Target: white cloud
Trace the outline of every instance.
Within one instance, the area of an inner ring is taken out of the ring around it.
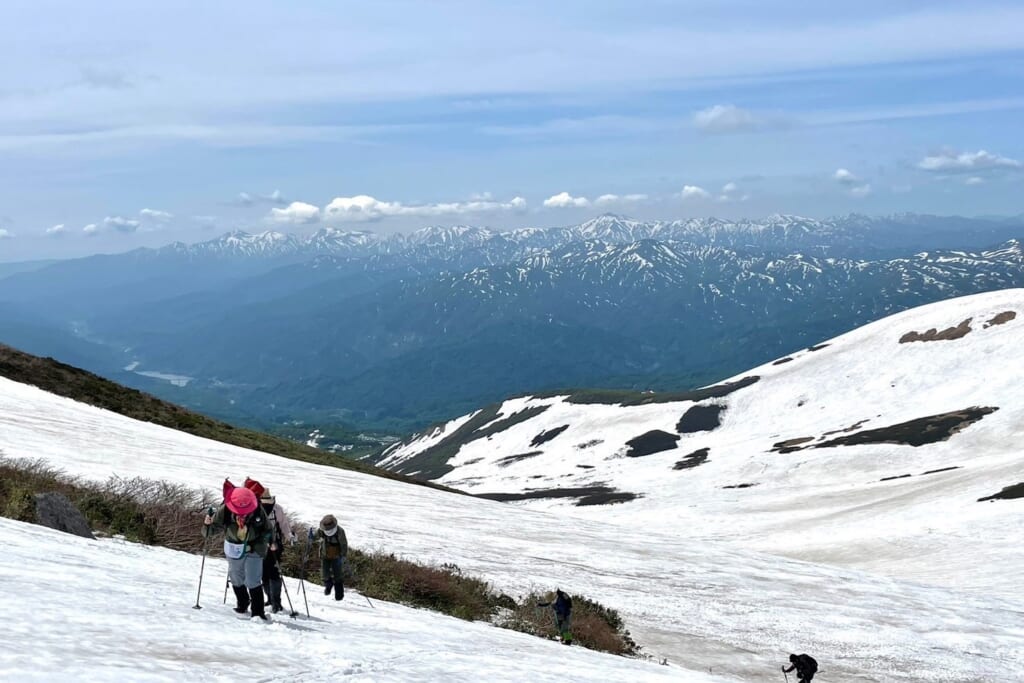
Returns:
[[[45,230],[45,234],[49,236],[59,237],[66,233],[65,224],[57,224]]]
[[[171,220],[174,216],[170,213],[154,209],[144,208],[139,213],[142,217],[161,222],[165,222]]]
[[[244,206],[250,206],[260,203],[282,206],[289,204],[289,202],[280,190],[276,189],[268,194],[258,194],[254,195],[247,192],[240,192],[235,199],[234,203]]]
[[[838,168],[833,175],[833,178],[839,183],[847,185],[855,185],[862,182],[860,178],[845,168]]]
[[[977,176],[973,176],[966,179],[965,182],[966,185],[971,186],[983,184],[985,182],[983,178]]]
[[[589,206],[590,202],[586,197],[573,197],[567,192],[562,192],[548,198],[543,202],[543,206],[549,208],[562,208],[577,207],[577,208]]]
[[[853,187],[849,191],[850,195],[857,198],[862,198],[867,196],[871,193],[872,189],[870,184],[865,184]]]
[[[614,204],[620,204],[636,203],[645,201],[649,198],[647,194],[629,194],[625,195],[605,194],[598,197],[593,203],[598,206],[606,206]]]
[[[748,110],[729,104],[727,105],[716,105],[696,112],[693,117],[693,124],[701,130],[711,133],[722,133],[735,132],[757,128],[761,122],[753,113]]]
[[[351,197],[336,197],[324,209],[324,218],[351,221],[375,221],[398,216],[432,217],[448,215],[458,215],[525,210],[527,203],[524,198],[517,196],[507,202],[493,201],[488,193],[470,201],[460,202],[449,202],[413,205],[405,205],[400,202],[383,201],[367,195],[359,195]]]
[[[315,223],[320,220],[320,209],[316,206],[303,202],[296,201],[283,208],[272,208],[269,218],[273,223],[298,225]]]
[[[1022,165],[1020,161],[995,154],[982,150],[975,152],[968,152],[958,153],[952,150],[945,150],[939,153],[924,157],[917,165],[919,169],[932,172],[962,172],[1001,169],[1020,169]]]
[[[711,197],[710,193],[706,190],[698,186],[686,185],[683,189],[680,194],[684,200],[695,199],[707,199]]]
[[[87,236],[93,236],[98,233],[99,229],[97,224],[89,224],[83,227],[83,233]]]
[[[730,194],[736,192],[738,188],[737,184],[733,182],[729,182],[723,186],[721,192],[724,194]]]
[[[115,230],[124,233],[134,233],[140,227],[140,222],[132,219],[128,219],[120,216],[109,216],[104,219],[103,223],[105,227],[113,228]]]
[[[0,228],[0,239],[9,239],[14,237],[14,233],[11,232],[4,228]]]

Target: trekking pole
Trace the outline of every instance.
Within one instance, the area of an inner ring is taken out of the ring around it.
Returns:
[[[200,600],[201,590],[205,567],[205,560],[207,556],[209,547],[209,536],[207,535],[204,539],[204,550],[201,565],[200,577],[199,578],[196,603],[192,608],[197,610],[201,609]],[[207,507],[207,516],[212,517],[214,511],[212,507]]]
[[[208,538],[204,540],[204,550],[201,563],[201,568],[198,586],[196,603],[192,608],[197,610],[202,609],[200,602],[201,589],[205,567],[205,561],[208,551],[209,544]]]
[[[285,592],[286,598],[289,604],[290,613],[289,616],[294,619],[298,616],[298,612],[294,608],[287,588],[287,584],[280,566],[279,560],[275,559],[277,570],[283,587]]]
[[[228,590],[229,582],[230,580],[229,575],[226,575],[225,582],[224,595],[222,603],[226,605],[226,599]]]
[[[786,681],[786,683],[788,683],[788,672],[787,674],[784,667],[782,667],[782,670],[784,674]]]
[[[302,594],[308,619],[310,616],[308,605],[308,601],[304,585],[307,568],[308,558],[312,535],[312,528],[310,527],[307,536],[307,541],[306,546],[303,552],[302,569],[299,584],[299,590]]]

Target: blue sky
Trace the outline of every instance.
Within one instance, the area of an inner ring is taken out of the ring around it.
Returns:
[[[779,211],[817,216],[848,213],[1018,214],[1024,211],[1024,5],[1018,2],[908,2],[809,3],[795,0],[493,1],[258,2],[15,2],[0,8],[0,261],[61,257],[207,238],[229,229],[307,231],[326,225],[392,232],[435,224],[469,223],[499,227],[567,224],[607,210],[643,218],[760,216]]]

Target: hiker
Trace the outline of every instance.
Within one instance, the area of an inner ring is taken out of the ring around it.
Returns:
[[[787,669],[784,665],[782,669],[784,673],[791,672],[795,670],[797,674],[797,680],[805,683],[809,683],[817,671],[818,666],[816,660],[809,655],[805,654],[796,655],[791,653],[788,658],[792,665]]]
[[[262,584],[271,605],[272,612],[276,614],[284,609],[281,602],[282,583],[283,579],[280,572],[280,565],[286,541],[289,545],[294,545],[296,538],[291,528],[286,512],[276,501],[269,489],[264,489],[259,499],[272,531],[272,543],[263,563],[263,575]]]
[[[205,518],[202,533],[205,538],[224,532],[224,551],[229,567],[229,577],[238,604],[233,610],[240,615],[246,614],[251,608],[251,616],[267,621],[262,583],[263,561],[270,547],[272,532],[268,521],[252,491],[243,487],[236,487],[225,479],[224,490],[224,503],[212,515],[208,513]]]
[[[334,590],[335,600],[341,601],[344,597],[343,574],[343,565],[347,554],[348,546],[345,531],[340,526],[333,515],[329,514],[323,517],[315,534],[312,528],[309,529],[310,540],[315,540],[318,544],[321,563],[321,572],[324,582],[324,594],[329,595]]]
[[[565,593],[560,589],[556,589],[556,598],[552,601],[538,603],[537,607],[551,607],[554,612],[555,623],[561,642],[566,645],[570,645],[572,641],[571,628],[571,621],[572,601],[569,595]]]

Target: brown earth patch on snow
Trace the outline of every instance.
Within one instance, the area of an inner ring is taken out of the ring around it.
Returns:
[[[950,340],[954,340],[962,338],[972,331],[970,324],[974,318],[968,318],[956,326],[947,328],[940,331],[936,328],[932,328],[924,332],[911,331],[906,333],[899,339],[899,343],[938,341]]]
[[[1000,325],[1015,319],[1017,315],[1015,311],[1009,310],[1000,313],[984,323],[983,328],[986,329],[991,326]]]

